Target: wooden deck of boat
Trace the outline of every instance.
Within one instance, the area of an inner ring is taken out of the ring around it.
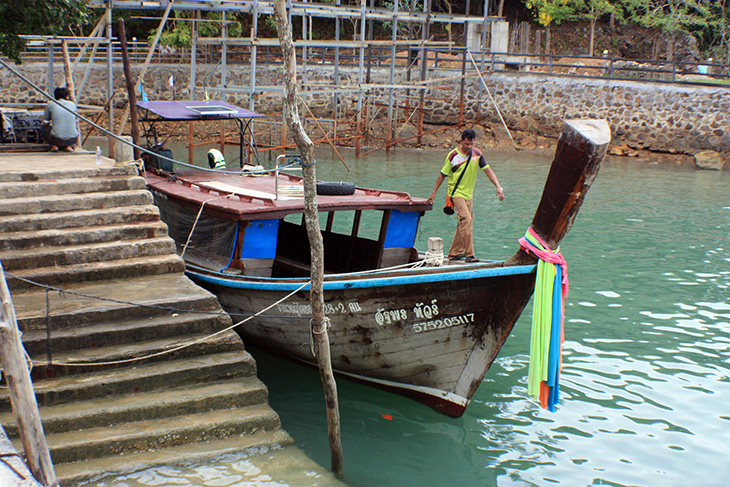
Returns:
[[[238,171],[230,173],[197,171],[193,169],[182,169],[175,172],[175,178],[158,177],[150,173],[147,175],[149,186],[169,195],[171,194],[197,207],[205,202],[206,207],[233,214],[244,215],[253,215],[257,218],[280,218],[289,213],[302,213],[304,205],[303,192],[300,197],[291,197],[285,189],[293,187],[302,187],[302,177],[285,173],[279,174],[278,198],[275,178],[274,174],[241,176]],[[402,211],[426,211],[432,208],[425,198],[414,197],[405,192],[390,191],[365,188],[356,188],[354,194],[342,195],[318,195],[318,206],[321,211],[372,209],[398,209]]]

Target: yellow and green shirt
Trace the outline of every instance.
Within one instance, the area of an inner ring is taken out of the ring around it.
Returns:
[[[470,201],[473,197],[473,191],[479,170],[485,167],[489,167],[482,153],[479,149],[475,148],[471,149],[471,160],[465,162],[470,154],[462,154],[458,148],[454,148],[447,156],[441,171],[441,175],[448,178],[448,194],[454,197],[460,197]],[[453,189],[460,177],[463,171],[466,171],[460,182],[455,194],[452,195]]]

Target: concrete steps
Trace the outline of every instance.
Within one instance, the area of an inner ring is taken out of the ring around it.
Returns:
[[[32,214],[73,211],[83,209],[102,209],[116,207],[143,205],[152,203],[152,196],[146,189],[137,190],[65,195],[53,195],[45,197],[25,197],[0,200],[0,215]]]
[[[86,429],[123,424],[130,421],[141,421],[169,417],[183,411],[196,413],[259,404],[266,401],[267,395],[266,387],[253,375],[236,381],[224,380],[202,385],[192,391],[187,387],[182,387],[157,391],[141,392],[129,397],[121,396],[99,399],[94,399],[72,403],[64,403],[42,408],[42,414],[45,434],[61,433],[73,429]],[[17,427],[13,413],[2,413],[0,419],[8,435],[17,436]]]
[[[174,272],[183,273],[185,268],[184,263],[177,255],[167,254],[158,256],[139,257],[99,262],[81,263],[62,266],[54,266],[17,270],[8,273],[8,285],[11,291],[19,289],[27,289],[41,285],[48,285],[58,287],[76,283],[109,279],[125,279],[132,276],[144,274],[149,275],[170,273]]]
[[[237,455],[241,452],[261,453],[269,451],[270,445],[290,445],[292,441],[291,437],[281,429],[270,431],[264,431],[205,442],[203,449],[195,442],[142,453],[131,452],[111,457],[98,459],[94,458],[71,464],[61,464],[56,466],[57,477],[64,479],[63,487],[70,485],[95,485],[95,481],[100,479],[112,472],[127,473],[142,469],[184,464],[198,464],[215,460],[228,455]],[[340,481],[307,458],[300,458],[295,468],[299,468],[291,483],[275,484],[264,481],[264,485],[268,483],[275,485],[288,485],[306,487],[301,482],[301,472],[317,472],[318,476],[305,485],[313,487],[324,485],[331,487],[346,486]],[[281,465],[269,465],[274,469],[279,470]],[[244,485],[259,485],[254,482],[248,482]],[[276,450],[268,454],[277,454]]]
[[[33,232],[31,231],[74,229],[81,231],[88,227],[99,225],[100,217],[98,210],[83,210],[23,215],[10,215],[0,216],[0,231],[7,232]],[[154,206],[139,206],[104,209],[103,220],[107,225],[118,224],[137,224],[141,222],[159,222],[159,210]]]
[[[29,235],[28,230],[16,232],[6,232],[3,239],[0,243],[0,252],[37,249],[46,246],[70,246],[74,244],[89,244],[114,241],[123,241],[147,238],[158,238],[167,236],[167,227],[163,222],[155,221],[140,221],[134,225],[122,224],[99,225],[92,228],[71,228],[67,230],[50,229],[46,230],[38,230]]]
[[[73,154],[61,164],[49,166],[43,162],[6,165],[0,155],[0,259],[5,270],[24,344],[34,366],[31,373],[51,454],[62,485],[70,486],[116,470],[126,471],[230,453],[292,444],[291,438],[282,430],[277,414],[267,405],[268,389],[256,378],[256,364],[230,326],[231,318],[222,311],[215,297],[183,276],[184,262],[179,258],[147,190],[133,166],[95,165],[93,155]],[[0,388],[0,421],[16,447],[21,450],[7,390]]]
[[[114,346],[120,343],[131,344],[153,340],[164,340],[168,343],[186,333],[196,334],[204,332],[212,328],[223,329],[228,321],[221,315],[212,315],[208,316],[197,313],[186,313],[181,311],[172,315],[153,316],[116,322],[113,327],[104,322],[97,325],[86,326],[82,328],[67,328],[57,329],[53,326],[51,333],[53,341],[52,357],[57,361],[63,361],[60,355],[70,351],[79,351],[83,350],[92,351],[102,347]],[[44,329],[25,332],[23,336],[24,345],[29,354],[39,356],[47,353],[47,343],[48,331]]]
[[[52,314],[52,329],[56,330],[112,321],[118,322],[130,319],[149,319],[189,311],[200,313],[206,316],[210,310],[218,314],[220,309],[216,297],[208,292],[201,292],[201,288],[178,272],[151,276],[138,276],[121,281],[107,280],[94,281],[74,284],[73,290],[67,288],[59,292],[47,293],[45,288],[33,288],[12,293],[16,314],[23,317],[19,324],[24,333],[36,330],[46,330],[48,313]]]
[[[31,185],[20,185],[16,182],[0,182],[0,193],[9,198],[45,197],[53,195],[61,195],[84,194],[94,192],[105,192],[135,190],[145,190],[146,186],[144,179],[136,175],[103,175],[99,174],[92,177],[45,180],[38,181]]]
[[[140,257],[168,255],[174,252],[174,244],[168,236],[147,238],[98,242],[87,242],[75,245],[54,246],[5,251],[0,251],[0,260],[7,272],[35,267],[54,267],[123,260]]]
[[[108,456],[110,452],[115,455],[147,450],[151,450],[191,443],[196,443],[255,433],[261,431],[269,431],[280,428],[278,415],[266,405],[259,404],[233,409],[223,409],[207,413],[201,413],[128,423],[121,425],[87,429],[51,435],[48,438],[54,461],[60,463],[67,463],[79,458],[87,459]],[[154,431],[155,435],[150,435],[150,431]]]

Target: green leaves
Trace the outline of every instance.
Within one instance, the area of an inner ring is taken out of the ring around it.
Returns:
[[[0,2],[0,52],[18,64],[22,63],[20,57],[26,45],[26,41],[19,36],[24,35],[69,35],[73,33],[69,30],[74,26],[84,25],[88,19],[85,2],[81,0],[26,0],[22,1],[6,1]]]
[[[688,32],[705,27],[712,22],[712,13],[711,6],[714,2],[710,0],[622,0],[632,20],[645,26],[659,28],[665,32],[675,32],[679,31]]]
[[[190,20],[192,13],[184,11],[176,11],[174,20],[168,23],[167,30],[160,35],[159,44],[165,46],[180,48],[188,48],[192,46],[192,29]],[[202,21],[198,23],[198,34],[202,37],[218,37],[222,35],[224,25],[228,27],[227,37],[241,37],[243,29],[240,22],[227,20],[223,21],[222,12],[207,12]],[[148,34],[148,43],[151,43],[158,29],[151,29]]]
[[[575,17],[576,7],[575,0],[524,0],[525,4],[529,10],[533,12],[538,23],[543,26],[548,26],[552,24],[559,25],[562,21],[571,20]]]

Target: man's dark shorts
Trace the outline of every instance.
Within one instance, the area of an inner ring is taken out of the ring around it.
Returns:
[[[67,139],[63,139],[53,136],[51,133],[52,128],[50,124],[44,122],[41,127],[41,133],[42,137],[46,140],[46,142],[53,146],[57,146],[59,149],[63,149],[67,147],[73,146],[77,143],[77,138]]]

